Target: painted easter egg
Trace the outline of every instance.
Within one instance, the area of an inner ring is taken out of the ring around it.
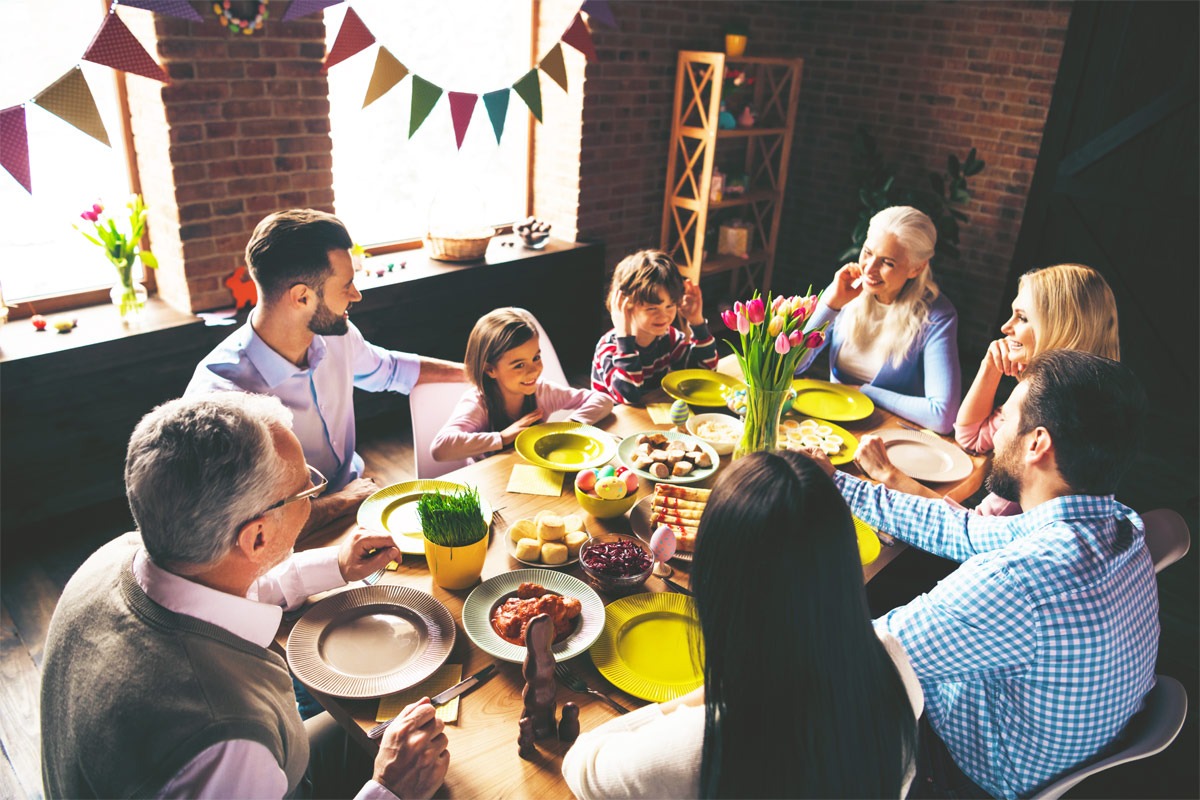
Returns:
[[[675,555],[677,543],[674,531],[666,525],[661,525],[655,531],[651,538],[650,545],[655,559],[661,562],[667,561]]]
[[[639,487],[639,480],[637,474],[631,471],[627,471],[621,476],[624,480],[626,485],[627,494],[632,494],[637,492]]]
[[[581,491],[588,492],[593,490],[597,481],[597,475],[595,469],[587,469],[579,471],[575,481],[576,485]]]
[[[624,498],[627,494],[625,479],[614,476],[607,476],[599,479],[596,484],[595,488],[595,492],[601,499],[610,500],[618,500]]]
[[[686,402],[682,400],[676,400],[672,405],[670,411],[670,419],[673,424],[679,426],[684,424],[690,416],[690,410]]]

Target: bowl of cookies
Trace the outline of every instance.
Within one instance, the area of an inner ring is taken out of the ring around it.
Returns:
[[[533,519],[519,519],[510,526],[507,539],[508,553],[516,560],[526,565],[556,568],[574,564],[578,559],[580,549],[589,537],[582,516],[575,514],[561,516],[542,510]]]
[[[692,416],[686,421],[686,428],[690,433],[708,444],[720,455],[726,455],[732,453],[742,435],[744,424],[741,419],[724,413],[705,413]]]

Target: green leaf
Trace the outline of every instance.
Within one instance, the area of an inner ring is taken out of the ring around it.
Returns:
[[[966,203],[970,201],[970,193],[964,189],[958,189],[953,194],[951,198],[953,202],[960,203]]]
[[[973,176],[979,174],[985,168],[985,162],[981,160],[968,161],[968,163],[964,169],[964,174],[968,176]]]
[[[931,172],[929,175],[930,184],[934,191],[939,195],[944,195],[945,187],[943,176],[939,173]]]
[[[950,214],[957,219],[962,222],[969,222],[969,217],[964,213],[956,209],[950,208],[952,209],[948,209]]]
[[[952,153],[948,155],[948,170],[951,176],[956,176],[960,174],[960,163],[958,158]]]
[[[157,268],[158,264],[157,260],[153,253],[147,250],[141,250],[138,254],[144,266],[148,268]]]

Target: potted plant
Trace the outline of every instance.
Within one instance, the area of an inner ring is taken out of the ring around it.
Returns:
[[[744,55],[748,39],[748,24],[742,20],[735,20],[725,25],[725,51],[727,56],[731,58],[737,58]]]
[[[81,213],[80,217],[91,224],[95,235],[76,225],[84,237],[103,249],[107,257],[117,270],[118,282],[110,292],[111,301],[118,307],[122,320],[128,324],[132,320],[137,319],[145,304],[147,291],[143,285],[133,280],[133,269],[136,260],[140,260],[145,268],[157,268],[157,262],[151,251],[141,248],[141,241],[145,232],[146,208],[140,195],[134,194],[125,206],[129,213],[127,231],[119,229],[115,218],[105,215],[105,207],[98,203]]]
[[[479,580],[487,553],[489,525],[482,515],[479,494],[477,488],[469,487],[459,492],[445,494],[435,491],[424,493],[416,505],[423,532],[426,557],[433,581],[443,588],[455,590],[467,588]]]

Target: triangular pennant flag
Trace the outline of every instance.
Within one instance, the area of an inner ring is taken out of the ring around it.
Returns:
[[[409,138],[414,134],[430,113],[443,92],[441,88],[413,73],[412,99],[411,106]]]
[[[376,41],[375,37],[366,27],[353,8],[348,8],[344,20],[333,45],[327,55],[323,66],[325,70],[345,60],[366,48]]]
[[[162,68],[155,62],[116,14],[109,13],[105,16],[105,20],[82,56],[83,59],[122,71],[140,75],[169,84],[168,77]]]
[[[607,1],[608,0],[585,0],[579,10],[583,13],[588,14],[589,18],[589,22],[596,23],[615,30],[618,26]]]
[[[0,164],[32,195],[27,132],[25,118],[25,110],[23,105],[18,105],[0,111]]]
[[[93,96],[81,69],[77,66],[33,98],[33,102],[106,145],[111,145]]]
[[[408,75],[409,69],[392,55],[385,47],[381,46],[377,54],[376,62],[363,103],[363,108],[385,94]]]
[[[120,0],[119,5],[137,8],[197,22],[203,22],[203,17],[185,0]]]
[[[292,0],[287,9],[282,16],[281,21],[287,21],[300,18],[324,9],[331,6],[339,4],[343,0]]]
[[[460,150],[479,95],[469,93],[450,91],[448,95],[457,146]]]
[[[505,123],[510,93],[510,89],[506,88],[484,94],[483,99],[493,128],[497,143],[500,143]]]
[[[544,57],[538,67],[560,86],[565,93],[568,89],[566,70],[562,52],[561,44],[556,43],[549,53]]]
[[[596,53],[590,32],[579,13],[577,13],[571,25],[563,35],[561,40],[579,51],[589,60],[595,60]]]
[[[540,122],[542,121],[542,107],[540,85],[537,69],[532,69],[511,87],[525,102],[536,119]]]

